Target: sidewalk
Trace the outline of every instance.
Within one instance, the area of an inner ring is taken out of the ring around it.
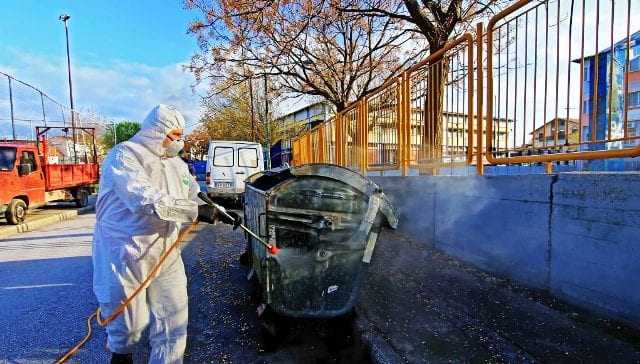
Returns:
[[[379,239],[363,289],[359,307],[360,325],[372,348],[372,353],[377,362],[401,363],[475,362],[601,362],[631,363],[640,362],[640,331],[567,305],[541,292],[527,289],[507,280],[496,278],[424,245],[409,240],[398,233],[386,231]]]
[[[78,215],[94,211],[95,205],[96,195],[90,196],[89,205],[83,208],[78,208],[69,203],[62,203],[54,204],[35,209],[29,210],[25,222],[18,225],[11,225],[6,222],[4,216],[0,217],[0,240],[6,239],[15,235],[39,229],[45,227],[64,221],[75,219]]]

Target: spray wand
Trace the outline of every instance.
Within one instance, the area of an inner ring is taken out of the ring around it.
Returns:
[[[269,253],[274,255],[278,253],[279,249],[275,246],[268,243],[258,236],[243,224],[239,224],[238,226],[254,238],[260,243],[265,246],[265,247]],[[222,213],[228,218],[232,220],[235,220],[226,210],[225,208],[213,202],[205,192],[199,192],[198,195],[199,198],[210,206],[214,207]]]

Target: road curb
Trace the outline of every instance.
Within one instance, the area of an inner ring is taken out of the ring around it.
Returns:
[[[79,215],[92,212],[96,208],[93,206],[88,206],[83,208],[66,211],[45,217],[32,222],[28,222],[14,226],[6,231],[0,231],[0,239],[2,239],[23,233],[32,231],[49,225],[73,219]]]

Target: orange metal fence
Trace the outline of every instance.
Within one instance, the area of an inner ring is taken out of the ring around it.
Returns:
[[[474,80],[473,63],[473,38],[471,34],[465,34],[428,58],[387,82],[363,98],[349,105],[333,118],[293,140],[293,165],[319,162],[339,164],[358,171],[402,170],[404,174],[411,167],[433,167],[443,163],[466,163],[472,161],[473,109]],[[437,84],[442,84],[441,92],[429,91]],[[441,127],[434,127],[435,122],[440,122]]]
[[[361,172],[398,169],[404,176],[413,168],[424,174],[436,174],[446,167],[450,171],[456,168],[476,169],[481,175],[486,165],[530,164],[640,156],[640,26],[632,35],[633,15],[640,7],[630,0],[603,3],[584,0],[560,0],[554,1],[520,0],[494,16],[486,25],[478,24],[476,34],[467,33],[449,42],[445,47],[345,108],[331,119],[293,141],[294,165],[318,162],[338,164]]]
[[[636,32],[632,41],[631,27],[634,11],[639,9],[638,2],[624,1],[570,1],[541,2],[533,0],[520,0],[488,21],[486,37],[487,47],[487,111],[488,118],[505,117],[513,120],[511,135],[502,144],[493,138],[486,139],[488,161],[492,164],[504,164],[632,157],[640,155],[640,146],[636,120],[629,121],[630,76],[640,80],[640,67],[630,68],[632,42],[637,43],[640,38],[640,32]],[[489,136],[496,124],[488,123]]]

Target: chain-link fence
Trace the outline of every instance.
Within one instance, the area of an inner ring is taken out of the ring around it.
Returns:
[[[98,127],[105,123],[99,116],[86,113],[81,113],[71,109],[55,100],[44,92],[26,82],[19,80],[8,74],[0,71],[0,140],[36,140],[36,126],[52,126],[59,127],[72,126],[74,122],[76,127]]]

